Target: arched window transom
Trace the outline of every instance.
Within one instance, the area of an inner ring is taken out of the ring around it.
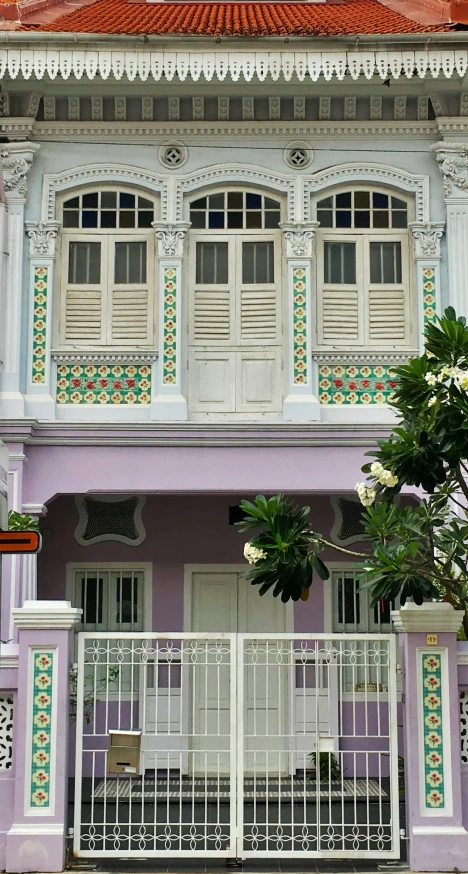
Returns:
[[[63,202],[63,227],[78,229],[125,229],[123,230],[150,228],[155,218],[154,211],[154,202],[140,195],[123,191],[100,190],[100,191],[81,193]]]
[[[278,228],[281,212],[279,202],[265,195],[243,191],[230,191],[211,194],[193,201],[190,205],[190,220],[194,229],[233,230],[257,230]]]
[[[332,194],[317,203],[317,218],[322,228],[351,229],[402,229],[407,228],[408,220],[408,207],[406,202],[392,195],[381,192],[365,190],[357,190]]]

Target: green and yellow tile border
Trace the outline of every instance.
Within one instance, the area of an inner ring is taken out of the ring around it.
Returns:
[[[54,804],[52,788],[54,779],[56,732],[56,670],[57,650],[52,647],[45,648],[31,647],[29,651],[28,696],[28,746],[29,766],[26,776],[26,813],[53,813]]]

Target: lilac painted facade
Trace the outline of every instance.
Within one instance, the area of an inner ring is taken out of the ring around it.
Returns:
[[[464,311],[468,215],[467,100],[460,79],[468,59],[460,32],[418,33],[392,34],[392,47],[357,49],[338,36],[329,55],[314,37],[291,42],[254,36],[207,44],[204,37],[153,37],[150,48],[133,37],[92,36],[85,53],[65,35],[13,31],[3,49],[9,77],[2,92],[0,214],[0,262],[0,437],[9,449],[8,506],[39,521],[43,544],[39,556],[11,556],[2,560],[0,631],[0,871],[62,871],[67,846],[82,858],[200,857],[389,860],[400,858],[400,825],[407,833],[413,870],[468,870],[468,739],[459,747],[458,711],[468,724],[468,656],[456,648],[454,618],[436,620],[436,682],[444,687],[433,716],[444,723],[439,742],[424,735],[430,707],[424,700],[426,630],[401,621],[399,650],[388,604],[371,607],[349,554],[326,549],[332,577],[326,584],[315,578],[308,600],[284,607],[255,593],[245,580],[244,540],[234,526],[242,498],[282,492],[311,509],[310,523],[338,547],[359,548],[362,531],[355,487],[368,454],[393,426],[394,368],[422,349],[424,329],[448,303]],[[398,755],[405,759],[407,810],[399,821]],[[127,734],[116,772],[108,769],[116,731]],[[395,94],[383,85],[404,71]],[[427,66],[433,97],[420,89]],[[437,744],[447,746],[450,764],[438,759]]]

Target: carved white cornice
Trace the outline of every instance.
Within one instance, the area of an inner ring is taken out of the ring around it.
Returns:
[[[27,176],[33,162],[35,152],[39,150],[40,146],[34,143],[16,143],[3,144],[1,151],[1,159],[3,171],[4,185],[7,200],[16,197],[25,198],[27,193]]]
[[[315,221],[310,222],[283,222],[279,225],[282,231],[286,246],[286,254],[287,258],[299,258],[303,257],[308,258],[312,257],[312,246],[316,231],[320,223]]]
[[[29,600],[24,602],[23,608],[13,608],[12,613],[16,627],[20,629],[53,629],[68,630],[72,628],[81,621],[82,610],[77,608],[72,608],[70,601],[35,601]]]
[[[395,630],[402,632],[450,632],[455,633],[461,628],[463,615],[461,611],[456,611],[450,604],[443,602],[428,602],[420,606],[408,601],[400,610],[392,611],[392,619]]]
[[[408,225],[413,237],[414,251],[416,259],[440,259],[440,242],[445,230],[445,222],[413,222]]]
[[[159,258],[181,258],[183,254],[184,241],[191,224],[190,222],[182,222],[170,223],[162,221],[156,221],[151,224],[155,231],[155,235],[158,241],[158,246]]]
[[[468,143],[443,143],[433,147],[438,165],[443,177],[444,189],[445,198],[454,197],[461,197],[468,198]]]
[[[418,349],[410,350],[400,353],[386,351],[370,353],[366,351],[349,353],[350,352],[314,352],[312,356],[313,361],[317,361],[318,364],[334,363],[346,366],[353,364],[359,365],[368,364],[372,366],[384,364],[397,366],[401,364],[406,364],[409,358],[414,357],[418,355]]]
[[[260,82],[270,78],[274,81],[318,80],[321,75],[328,81],[334,79],[343,80],[348,73],[354,81],[362,75],[369,79],[376,75],[384,81],[390,77],[398,79],[403,73],[407,78],[443,75],[449,79],[454,74],[463,78],[468,68],[468,51],[464,45],[437,46],[434,38],[429,47],[423,44],[412,51],[406,45],[392,45],[387,48],[362,46],[349,50],[339,47],[322,52],[304,43],[296,48],[290,45],[286,49],[283,42],[270,40],[268,46],[252,37],[253,45],[242,51],[237,47],[231,51],[223,45],[206,48],[198,45],[165,51],[127,40],[125,45],[99,35],[80,34],[73,35],[78,45],[64,34],[57,51],[57,42],[51,44],[49,35],[41,34],[32,51],[29,43],[22,45],[20,39],[25,35],[8,33],[10,43],[4,44],[0,65],[1,76],[16,79],[19,73],[28,79],[33,78],[95,79],[157,81],[165,79],[220,81],[229,80],[250,82],[255,76]]]
[[[26,221],[25,225],[27,233],[30,239],[30,257],[42,257],[53,258],[55,253],[55,242],[61,223],[57,221],[42,222]]]

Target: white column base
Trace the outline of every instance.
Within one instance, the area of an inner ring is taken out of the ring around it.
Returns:
[[[55,399],[49,394],[31,394],[29,395],[25,395],[25,408],[26,416],[42,420],[56,420]]]
[[[25,414],[25,410],[24,397],[20,392],[12,391],[11,392],[5,391],[0,393],[0,418],[23,418]]]
[[[304,396],[300,395],[288,395],[285,399],[283,405],[283,420],[296,422],[309,421],[320,421],[321,417],[321,413],[320,404],[317,398],[313,395]]]
[[[150,413],[150,419],[157,421],[187,421],[188,415],[187,403],[185,399],[182,395],[157,395],[151,400]]]

